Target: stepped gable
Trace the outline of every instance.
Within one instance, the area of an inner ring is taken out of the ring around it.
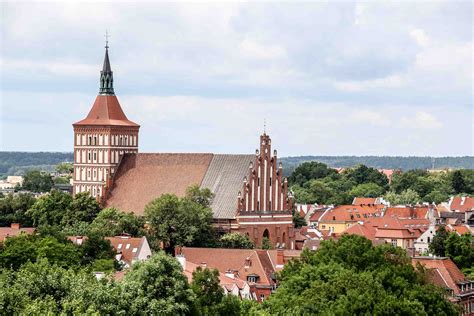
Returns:
[[[192,185],[201,185],[202,181],[211,162],[213,155],[208,153],[160,153],[156,154],[146,153],[139,153],[135,155],[125,154],[115,175],[114,180],[105,204],[108,207],[115,207],[123,211],[132,212],[138,215],[143,215],[145,206],[151,201],[165,193],[174,194],[178,196],[184,196],[187,188]]]
[[[214,155],[204,178],[201,184],[201,188],[208,188],[215,194],[211,204],[214,218],[223,219],[231,219],[235,218],[237,207],[237,200],[238,192],[241,190],[243,178],[248,175],[248,164],[254,160],[254,155],[233,155],[217,154],[219,155]]]
[[[98,95],[91,109],[86,118],[73,124],[75,126],[84,125],[91,126],[89,125],[100,126],[125,126],[138,127],[139,125],[129,120],[128,119],[123,111],[117,98],[115,95]]]

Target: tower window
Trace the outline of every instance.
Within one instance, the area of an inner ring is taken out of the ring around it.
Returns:
[[[97,136],[94,136],[94,145],[97,145]]]
[[[88,155],[88,159],[90,162],[91,158],[91,154],[89,151]]]
[[[92,141],[92,137],[90,135],[88,138],[88,145],[91,145]]]
[[[97,155],[94,151],[94,161],[96,161],[97,157]]]

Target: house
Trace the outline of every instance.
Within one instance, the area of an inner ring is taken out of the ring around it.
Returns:
[[[11,223],[10,227],[0,227],[0,244],[1,244],[9,237],[13,237],[17,236],[21,234],[34,234],[36,228],[28,227],[21,228],[19,223]]]
[[[228,271],[224,273],[219,272],[219,283],[224,291],[225,295],[233,295],[238,297],[242,299],[254,299],[251,292],[250,285],[245,281],[239,278],[235,275],[233,271]],[[183,268],[183,272],[187,278],[189,283],[192,283],[193,273],[199,266],[203,269],[207,268],[207,264],[197,264],[187,261],[184,255],[177,255],[176,258],[179,262]]]
[[[285,264],[292,259],[300,256],[301,251],[295,250],[285,250],[281,249],[275,250],[245,249],[204,248],[203,248],[177,247],[175,250],[177,256],[185,257],[186,263],[190,262],[199,265],[218,270],[222,274],[229,275],[232,273],[235,277],[248,283],[250,287],[252,298],[260,302],[264,301],[277,287],[277,282],[275,272],[282,270]]]
[[[333,208],[330,206],[328,207],[321,207],[317,209],[314,210],[309,217],[308,221],[307,221],[310,226],[318,226],[320,218],[327,210]]]
[[[372,205],[342,205],[327,210],[319,219],[317,228],[321,231],[328,230],[336,234],[340,234],[353,224],[360,221],[364,221],[373,218],[380,217],[385,207],[384,205]]]
[[[463,310],[462,315],[474,315],[474,282],[466,278],[464,274],[459,269],[449,258],[443,257],[412,257],[412,263],[415,268],[419,265],[423,266],[428,273],[428,280],[432,283],[446,290],[450,300],[460,305]]]
[[[430,225],[427,230],[426,230],[416,239],[414,243],[415,253],[420,254],[424,254],[428,253],[429,249],[429,245],[432,241],[434,237],[436,234],[438,227],[433,224],[430,224]]]
[[[453,225],[450,224],[446,225],[446,230],[450,232],[454,232],[459,236],[463,236],[461,235],[468,234],[473,235],[474,229],[473,229],[468,225]]]
[[[434,206],[428,206],[422,205],[424,206],[401,206],[387,207],[384,212],[383,217],[392,217],[408,219],[427,219],[431,217],[435,220],[439,218],[439,215]]]
[[[4,193],[13,192],[16,186],[21,186],[23,182],[23,177],[21,176],[6,176],[8,177],[4,180],[0,180],[0,192]]]
[[[109,240],[116,253],[115,259],[120,262],[124,264],[124,268],[131,267],[135,262],[145,260],[149,258],[152,254],[151,249],[146,238],[147,237],[136,237],[138,238],[127,236],[117,236],[113,237],[105,237],[106,240]],[[87,238],[83,236],[69,236],[68,239],[77,245],[82,245]]]

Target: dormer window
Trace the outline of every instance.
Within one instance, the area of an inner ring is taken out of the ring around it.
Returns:
[[[250,283],[257,283],[259,278],[260,277],[256,274],[249,274],[247,277],[247,281]]]

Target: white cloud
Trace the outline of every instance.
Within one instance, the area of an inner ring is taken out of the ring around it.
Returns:
[[[410,32],[410,35],[415,41],[419,46],[424,47],[428,46],[430,44],[430,40],[428,36],[426,34],[424,30],[420,29],[415,29]]]
[[[247,58],[256,59],[276,59],[285,57],[286,55],[284,48],[277,46],[267,46],[260,43],[254,40],[246,38],[241,42],[239,46],[241,54]]]
[[[336,88],[343,91],[352,92],[359,92],[379,88],[397,88],[403,86],[403,78],[399,75],[394,75],[383,78],[371,80],[351,81],[337,81],[333,83]]]
[[[426,112],[422,111],[418,111],[413,116],[407,117],[403,117],[400,121],[400,127],[415,129],[440,129],[443,125],[433,114]]]

